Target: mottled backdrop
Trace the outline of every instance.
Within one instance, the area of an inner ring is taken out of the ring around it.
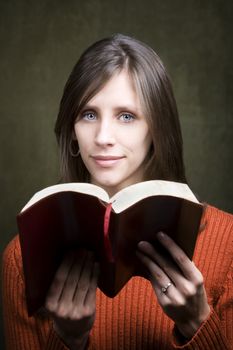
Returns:
[[[228,211],[233,211],[233,188],[232,184],[233,172],[232,158],[233,92],[233,71],[232,32],[233,2],[229,0],[222,1],[170,0],[157,1],[153,0],[116,1],[108,0],[50,0],[32,1],[20,0],[0,0],[0,171],[0,244],[1,250],[17,231],[15,217],[17,213],[34,192],[48,185],[56,183],[59,177],[59,170],[56,144],[53,129],[64,84],[70,71],[83,49],[97,39],[119,32],[137,37],[152,46],[162,58],[170,73],[173,82],[182,124],[185,150],[185,160],[189,182],[193,190],[204,200]]]

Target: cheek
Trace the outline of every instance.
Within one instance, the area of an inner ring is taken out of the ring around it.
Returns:
[[[148,129],[142,133],[142,132],[135,137],[135,141],[138,140],[138,147],[136,148],[140,148],[142,152],[147,154],[147,153],[149,150],[152,143],[152,138],[150,134]]]
[[[146,136],[141,144],[140,149],[138,149],[138,154],[142,155],[141,156],[141,160],[143,160],[144,161],[148,155],[149,152],[151,147],[152,141],[152,137],[151,139],[150,135],[147,135],[147,138]]]
[[[90,140],[90,138],[86,131],[86,130],[82,129],[84,128],[78,127],[76,126],[74,131],[76,140],[77,140],[80,148],[85,147],[86,143],[89,143],[86,141]]]
[[[148,134],[145,140],[145,143],[146,153],[148,153],[150,149],[153,142],[152,138],[150,134]]]
[[[129,138],[126,138],[127,142],[127,146],[126,146],[130,151],[130,152],[133,157],[132,159],[134,159],[133,161],[137,163],[141,163],[147,156],[151,146],[152,140],[151,136],[146,133],[138,133],[138,134],[134,136],[134,138],[129,141]]]

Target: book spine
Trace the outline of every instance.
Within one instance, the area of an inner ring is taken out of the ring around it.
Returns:
[[[104,243],[106,255],[109,262],[114,262],[114,257],[113,257],[111,244],[109,236],[109,232],[110,220],[112,209],[112,203],[109,203],[106,207],[104,218]]]

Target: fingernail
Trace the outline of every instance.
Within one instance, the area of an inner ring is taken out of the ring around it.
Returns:
[[[138,244],[139,249],[140,248],[144,248],[146,246],[147,242],[145,241],[140,241]]]
[[[161,231],[157,233],[157,237],[163,239],[167,238],[166,237],[166,235],[162,232]]]

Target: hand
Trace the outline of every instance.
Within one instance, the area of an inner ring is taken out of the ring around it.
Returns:
[[[174,241],[164,233],[160,232],[157,236],[158,240],[167,250],[171,258],[162,256],[149,242],[139,242],[138,247],[140,251],[136,252],[139,258],[149,271],[151,276],[151,282],[157,297],[159,303],[165,312],[175,323],[179,331],[185,338],[189,339],[193,336],[204,320],[208,317],[210,310],[207,300],[206,293],[203,282],[203,277],[201,273],[194,264]],[[166,290],[162,291],[162,288],[167,286]]]
[[[98,265],[94,260],[93,253],[82,250],[77,251],[79,252],[72,252],[67,255],[62,263],[55,276],[48,293],[46,299],[45,307],[49,312],[54,322],[54,329],[68,346],[71,348],[85,348],[89,333],[93,325],[95,317],[95,312],[96,292],[98,276]]]

